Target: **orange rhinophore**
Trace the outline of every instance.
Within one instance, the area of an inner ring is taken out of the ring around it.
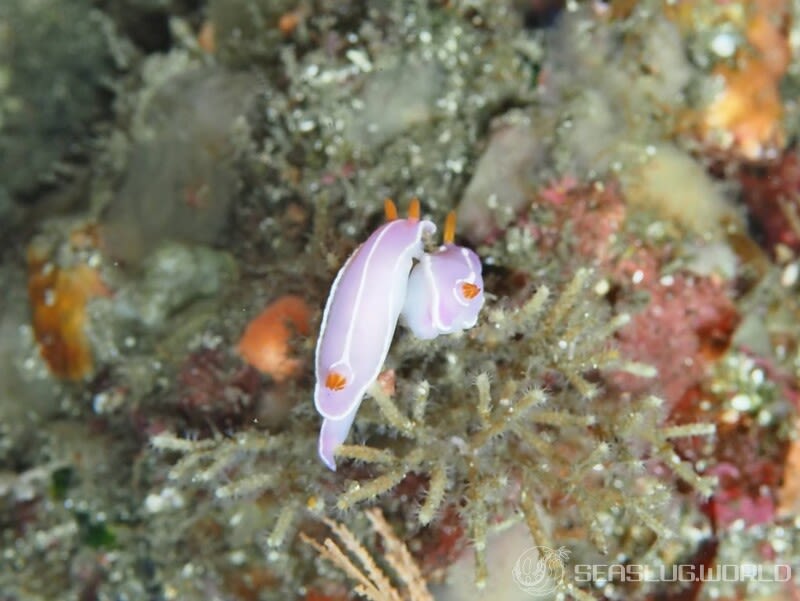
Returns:
[[[410,203],[408,210],[408,218],[411,220],[419,220],[421,212],[420,202],[418,198],[413,198]]]
[[[456,215],[455,211],[450,211],[447,216],[445,222],[443,236],[443,241],[445,245],[454,244],[455,240],[456,220]]]
[[[387,221],[392,221],[398,219],[398,215],[397,208],[392,199],[386,198],[384,201],[384,206],[385,216]]]
[[[301,361],[291,356],[290,340],[295,333],[305,336],[310,333],[310,319],[311,311],[306,303],[301,297],[294,295],[285,295],[274,301],[248,324],[237,346],[238,352],[248,363],[264,373],[269,375],[277,382],[282,382],[297,374],[301,366]]]

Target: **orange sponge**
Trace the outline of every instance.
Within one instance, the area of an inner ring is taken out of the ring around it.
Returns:
[[[301,297],[294,295],[285,295],[275,300],[248,324],[237,346],[238,352],[248,363],[264,373],[269,375],[277,382],[281,382],[295,375],[301,367],[301,360],[292,357],[289,343],[293,334],[308,335],[310,330],[310,309]]]

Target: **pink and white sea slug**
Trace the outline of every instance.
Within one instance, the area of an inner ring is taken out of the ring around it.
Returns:
[[[422,236],[436,232],[436,226],[428,220],[421,220],[419,201],[412,201],[407,219],[398,219],[395,205],[388,199],[385,206],[388,222],[378,228],[349,258],[339,272],[334,282],[324,312],[315,358],[316,381],[314,394],[315,408],[324,417],[317,449],[321,459],[332,470],[336,469],[334,452],[345,440],[367,388],[375,381],[386,358],[406,296],[407,284],[414,260],[420,260],[424,253]]]
[[[455,244],[455,213],[451,212],[447,218],[444,231],[444,243],[436,252],[424,255],[414,267],[410,275],[402,314],[402,321],[418,339],[432,339],[441,334],[447,334],[471,328],[477,323],[478,315],[484,303],[482,271],[481,261],[473,251]]]

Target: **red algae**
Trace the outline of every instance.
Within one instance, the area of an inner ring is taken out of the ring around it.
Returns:
[[[181,412],[190,423],[205,424],[211,423],[219,427],[226,427],[240,423],[250,417],[253,401],[261,391],[261,379],[257,370],[251,366],[238,364],[232,367],[226,364],[224,354],[218,349],[212,349],[203,347],[191,353],[180,367],[177,378],[180,392],[179,405]]]
[[[769,252],[774,253],[776,245],[782,245],[800,253],[800,159],[795,149],[787,152],[777,161],[765,166],[742,169],[740,179],[744,201],[748,208],[751,217],[761,231],[763,242]]]
[[[746,526],[772,522],[777,515],[779,497],[784,507],[788,507],[789,496],[781,493],[781,481],[785,482],[790,474],[787,470],[792,464],[787,464],[787,455],[790,451],[789,444],[780,438],[774,427],[761,426],[747,415],[742,415],[734,423],[727,423],[723,418],[718,421],[718,441],[713,452],[718,464],[708,472],[719,477],[719,484],[707,509],[716,527],[722,529],[727,529],[740,519]]]
[[[717,476],[719,480],[719,488],[710,501],[709,509],[715,524],[718,528],[726,529],[732,526],[736,521],[741,520],[748,526],[769,523],[775,515],[775,499],[770,489],[764,485],[751,490],[752,486],[748,486],[749,482],[748,474],[742,472],[738,466],[732,463],[722,462],[710,469],[708,473]],[[759,462],[748,468],[748,472],[765,470],[772,472],[769,465]]]

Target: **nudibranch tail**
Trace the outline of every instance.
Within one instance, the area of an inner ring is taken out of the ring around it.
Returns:
[[[357,411],[357,407],[351,413],[339,419],[324,418],[321,428],[318,445],[318,453],[320,458],[331,471],[336,471],[336,464],[334,455],[336,450],[346,439],[355,417]]]

